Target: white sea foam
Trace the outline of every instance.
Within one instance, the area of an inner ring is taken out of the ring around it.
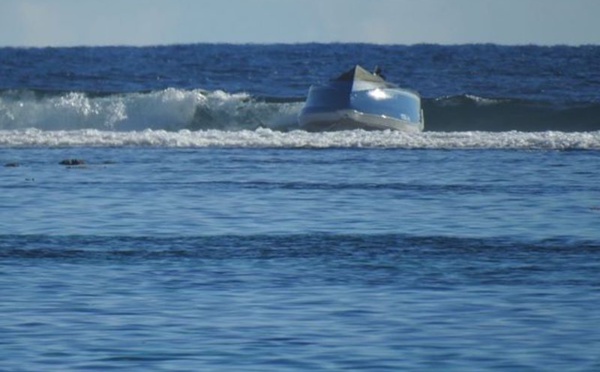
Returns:
[[[408,133],[384,131],[371,132],[362,130],[335,132],[313,133],[297,130],[285,132],[262,128],[254,130],[225,131],[217,130],[202,130],[196,131],[186,130],[172,131],[147,129],[142,131],[102,131],[97,129],[48,131],[36,129],[20,130],[0,130],[0,146],[5,147],[156,147],[206,147],[281,148],[392,148],[415,149],[536,149],[559,150],[600,150],[600,132],[565,133],[561,132],[503,132],[499,133],[485,132],[436,132]]]
[[[129,93],[95,96],[79,92],[74,92],[59,94],[41,94],[29,91],[7,92],[0,95],[0,129],[22,129],[35,128],[45,130],[65,130],[88,129],[126,131],[152,129],[178,130],[183,129],[254,129],[260,126],[277,127],[291,115],[295,115],[299,109],[299,103],[271,103],[253,99],[246,93],[228,93],[221,91],[185,90],[171,88],[159,91],[138,93]]]

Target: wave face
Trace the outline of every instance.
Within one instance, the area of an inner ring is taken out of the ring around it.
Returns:
[[[447,97],[431,100],[425,100],[423,106],[426,122],[426,130],[431,131],[522,131],[526,132],[537,131],[552,131],[575,132],[600,130],[600,103],[560,103],[540,102],[511,99],[489,99],[466,95],[461,96]]]
[[[6,91],[0,94],[0,130],[14,130],[35,128],[42,130],[67,130],[90,129],[115,131],[166,130],[171,131],[216,129],[230,131],[266,128],[278,131],[286,131],[297,129],[297,116],[303,104],[303,98],[277,99],[254,97],[245,93],[232,94],[221,91],[188,90],[170,88],[158,91],[111,94],[95,94],[79,92],[50,93],[39,91]],[[475,131],[518,131],[529,132],[542,131],[583,132],[600,130],[600,104],[555,104],[517,100],[488,99],[466,95],[424,100],[425,130],[434,132]]]
[[[293,125],[300,103],[272,103],[254,99],[246,94],[228,94],[221,91],[185,90],[170,88],[162,91],[98,95],[75,92],[54,94],[32,91],[8,91],[0,95],[0,129],[21,129],[34,128],[42,130],[65,130],[88,129],[119,131],[126,131],[152,129],[176,130],[185,129],[222,129],[226,130],[251,129],[262,127],[274,128],[280,125],[286,125],[285,121],[289,116]]]

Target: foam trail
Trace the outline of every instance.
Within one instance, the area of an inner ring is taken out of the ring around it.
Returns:
[[[295,148],[389,148],[412,149],[522,149],[561,150],[600,150],[600,131],[576,133],[552,132],[503,132],[499,133],[487,132],[438,132],[408,133],[384,131],[366,131],[360,130],[336,132],[311,133],[298,130],[285,132],[262,128],[254,130],[225,131],[217,130],[202,130],[196,131],[186,130],[172,131],[147,129],[142,131],[119,132],[115,131],[104,131],[93,129],[65,131],[44,131],[36,129],[20,130],[0,130],[0,147],[188,147]]]

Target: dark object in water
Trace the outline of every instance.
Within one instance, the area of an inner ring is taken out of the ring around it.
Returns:
[[[60,165],[73,166],[84,165],[86,164],[84,160],[78,159],[66,159],[64,160],[63,160],[59,163]]]

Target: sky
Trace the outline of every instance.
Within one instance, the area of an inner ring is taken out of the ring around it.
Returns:
[[[0,0],[0,46],[42,47],[47,46],[148,45],[201,43],[252,43],[359,42],[382,44],[416,44],[420,43],[457,44],[473,43],[566,45],[600,44],[600,0]]]

